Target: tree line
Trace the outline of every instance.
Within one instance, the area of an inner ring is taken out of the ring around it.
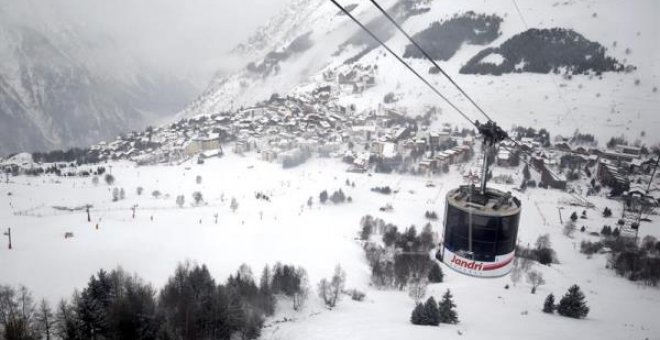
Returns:
[[[253,339],[260,336],[265,317],[274,314],[276,305],[276,297],[292,301],[295,310],[299,310],[304,304],[308,294],[307,275],[303,268],[278,263],[271,268],[267,266],[263,269],[260,280],[256,282],[249,266],[243,265],[223,283],[218,283],[211,275],[207,267],[185,263],[178,266],[163,288],[159,291],[135,275],[131,275],[119,268],[109,272],[101,270],[90,278],[86,286],[80,291],[75,291],[70,299],[61,301],[54,309],[44,300],[36,304],[28,290],[24,286],[17,289],[7,286],[0,286],[0,338],[10,340],[61,339],[65,340],[100,339],[223,339]]]

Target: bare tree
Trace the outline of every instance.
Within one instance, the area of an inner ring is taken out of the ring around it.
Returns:
[[[319,283],[317,288],[319,297],[321,298],[328,307],[333,307],[331,304],[331,293],[330,282],[325,278],[323,278]]]
[[[512,282],[514,286],[519,282],[522,276],[521,258],[517,257],[515,257],[513,263],[512,271],[511,272],[510,277]]]
[[[299,289],[293,294],[293,306],[294,310],[299,311],[303,308],[308,298],[309,294],[309,285],[308,276],[306,270],[299,266],[296,270],[296,276],[300,281],[299,285]]]
[[[203,201],[203,197],[201,192],[197,191],[192,194],[195,204],[196,205],[200,205]]]
[[[51,309],[45,299],[42,300],[38,307],[37,311],[35,315],[35,320],[37,324],[37,328],[40,333],[45,340],[50,340],[53,333],[53,328],[55,324],[55,319]]]
[[[531,284],[532,288],[531,293],[535,294],[537,287],[538,287],[545,284],[546,283],[543,277],[542,273],[541,273],[537,271],[531,271],[527,273],[527,282]]]
[[[424,279],[414,279],[409,282],[408,287],[408,294],[410,298],[414,300],[415,304],[418,304],[425,297],[428,285],[428,281]]]
[[[181,209],[185,203],[185,196],[183,195],[178,195],[176,199],[176,203]]]
[[[572,221],[570,221],[566,223],[563,230],[563,234],[568,237],[573,239],[573,235],[575,231],[577,228],[574,222]]]
[[[537,249],[547,248],[551,248],[550,235],[548,234],[543,234],[545,235],[540,235],[537,239],[535,244]]]
[[[335,307],[341,296],[341,294],[344,288],[346,278],[346,274],[339,264],[337,265],[333,276],[331,280],[329,281],[325,278],[321,280],[318,286],[318,291],[319,295],[323,300],[325,304],[329,307]]]
[[[32,338],[32,329],[34,313],[34,306],[31,295],[26,287],[21,286],[18,292],[12,287],[0,285],[0,329],[4,330],[4,337],[7,339],[28,339]]]

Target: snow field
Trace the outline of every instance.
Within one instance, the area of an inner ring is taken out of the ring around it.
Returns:
[[[524,204],[518,242],[532,245],[539,235],[549,233],[560,263],[549,267],[536,265],[532,269],[542,272],[547,282],[533,296],[524,278],[514,287],[509,277],[493,279],[477,279],[461,275],[444,266],[445,282],[429,286],[428,294],[439,300],[446,289],[451,289],[458,307],[460,324],[435,327],[413,326],[408,321],[414,304],[405,292],[375,290],[369,287],[369,269],[360,246],[355,240],[361,216],[370,214],[398,225],[401,231],[413,223],[419,230],[425,224],[424,211],[435,210],[442,221],[444,196],[449,189],[462,183],[459,167],[453,166],[449,174],[432,178],[376,174],[351,174],[344,172],[346,166],[335,159],[312,159],[307,164],[285,171],[280,165],[258,161],[253,153],[243,157],[231,154],[202,165],[136,167],[129,163],[113,163],[112,172],[116,179],[116,186],[126,189],[126,200],[111,202],[111,191],[105,183],[94,186],[89,178],[17,177],[13,183],[0,185],[0,227],[11,226],[14,237],[14,250],[0,249],[0,282],[4,284],[25,284],[38,299],[43,296],[52,302],[69,297],[74,288],[81,289],[96,271],[120,266],[161,288],[177,264],[187,260],[205,264],[218,281],[224,280],[243,263],[250,265],[257,277],[265,264],[273,264],[278,261],[303,266],[308,271],[312,292],[305,311],[294,312],[285,300],[263,332],[263,339],[330,339],[403,338],[426,339],[461,336],[467,339],[557,338],[612,339],[658,339],[660,331],[655,318],[660,307],[658,289],[640,286],[618,277],[605,267],[605,255],[596,255],[590,259],[578,252],[580,239],[598,239],[577,231],[572,240],[562,234],[557,205],[567,195],[554,190],[534,189],[516,194]],[[330,276],[337,262],[347,271],[347,288],[357,288],[368,293],[365,302],[355,302],[346,297],[333,311],[328,311],[316,296],[316,284],[321,278]],[[575,320],[541,313],[541,306],[546,294],[553,292],[557,301],[574,282],[581,286],[591,310],[587,320]],[[578,220],[578,227],[585,223],[589,231],[599,231],[604,223],[614,224],[617,218],[603,219],[600,214],[606,204],[616,215],[621,213],[615,202],[602,198],[589,198],[597,207],[587,212],[588,220]],[[325,188],[330,193],[340,188],[353,199],[353,203],[318,205],[318,193]],[[51,205],[76,206],[93,203],[92,222],[88,223],[84,212],[66,213],[53,210]],[[389,196],[369,192],[371,187],[388,185],[399,192]],[[192,207],[192,192],[200,190],[208,205]],[[642,225],[641,235],[652,233],[659,237],[656,223]],[[181,193],[186,196],[185,208],[177,208],[174,198]],[[574,209],[580,214],[583,209],[566,206],[562,213],[565,221]],[[270,203],[254,198],[258,191],[270,196]],[[233,196],[240,206],[234,214],[228,206]],[[387,203],[393,204],[393,212],[381,212],[377,209]],[[152,190],[159,190],[170,198],[151,198]],[[13,211],[24,211],[36,207],[29,216],[15,216]],[[138,204],[136,218],[132,220],[130,206]],[[495,168],[495,176],[515,170]],[[74,231],[75,238],[65,240],[62,234]],[[143,196],[136,196],[136,186],[144,186]],[[311,209],[306,204],[309,195],[315,199]],[[440,232],[440,222],[432,222],[434,231]],[[355,184],[355,189],[344,185],[347,178]],[[202,176],[202,184],[195,184],[196,175]],[[494,185],[502,189],[512,190],[512,186]],[[219,224],[213,222],[215,213],[219,213]],[[295,321],[278,323],[286,317]],[[430,179],[436,187],[425,186]]]

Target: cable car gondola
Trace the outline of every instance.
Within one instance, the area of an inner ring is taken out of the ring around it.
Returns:
[[[491,121],[483,125],[477,123],[480,132],[484,138],[484,152],[483,167],[481,177],[481,187],[477,188],[473,185],[466,185],[449,191],[446,198],[443,239],[440,250],[437,255],[440,260],[452,269],[465,274],[480,277],[498,277],[508,274],[512,269],[521,209],[520,201],[509,193],[487,187],[487,179],[489,159],[488,154],[498,142],[507,137],[505,133]]]
[[[446,197],[443,241],[439,255],[443,263],[456,271],[469,275],[481,277],[496,277],[508,274],[512,267],[516,243],[518,227],[521,209],[520,201],[510,194],[487,187],[484,193],[473,186],[462,186],[449,192]]]

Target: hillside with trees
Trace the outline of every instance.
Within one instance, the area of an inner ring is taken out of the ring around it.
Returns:
[[[450,20],[442,22],[437,21],[432,23],[429,27],[413,36],[413,38],[433,59],[446,61],[450,59],[461,47],[463,43],[468,43],[474,45],[485,45],[496,39],[500,34],[500,25],[503,19],[495,15],[478,14],[472,11],[453,16]],[[424,58],[424,54],[415,46],[410,44],[406,46],[404,58]]]
[[[618,72],[634,70],[634,66],[625,66],[616,59],[606,55],[606,48],[597,42],[591,41],[573,30],[561,28],[554,28],[550,29],[530,29],[514,36],[498,47],[486,48],[472,58],[460,69],[460,73],[467,74],[483,74],[500,75],[506,73],[550,73],[583,74],[594,73],[599,76],[602,72]]]

